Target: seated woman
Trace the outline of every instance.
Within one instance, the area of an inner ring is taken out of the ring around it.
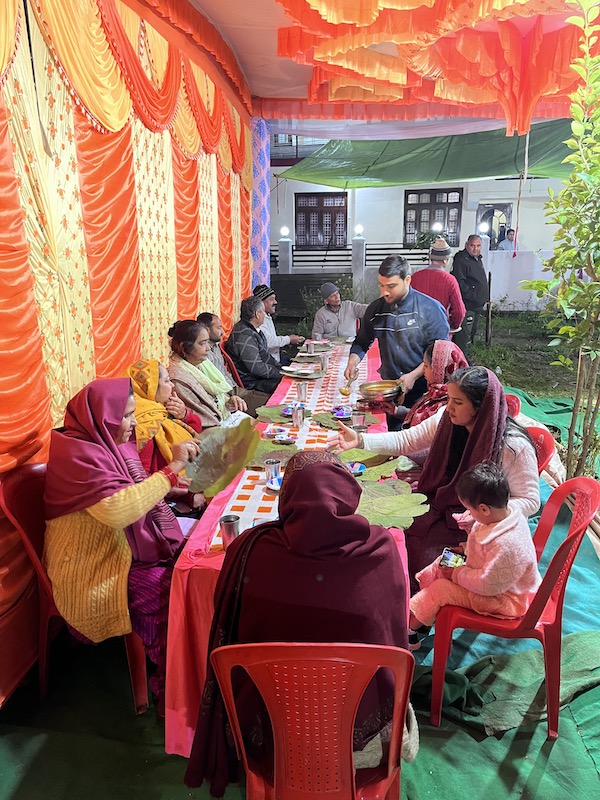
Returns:
[[[194,320],[183,320],[175,323],[169,331],[172,351],[168,369],[169,375],[179,396],[188,410],[198,415],[204,429],[220,425],[234,411],[247,411],[247,404],[242,398],[234,394],[231,387],[217,368],[208,360],[211,344],[208,328]]]
[[[406,579],[396,545],[388,530],[371,524],[356,512],[362,490],[338,457],[324,452],[302,452],[293,456],[286,468],[279,501],[279,518],[248,530],[229,546],[215,592],[215,608],[208,653],[218,645],[269,641],[310,642],[359,642],[407,647]],[[228,762],[235,758],[225,739],[226,714],[209,661],[198,725],[185,780],[190,787],[209,779],[213,796],[221,797],[228,782]],[[391,720],[392,692],[389,675],[379,672],[365,694],[358,711],[355,732],[355,750],[361,750]],[[270,766],[270,726],[252,684],[241,685],[237,700],[242,726],[252,743],[263,743],[252,755]]]
[[[172,459],[172,448],[174,444],[187,441],[202,430],[200,417],[187,410],[182,400],[176,394],[166,368],[155,359],[141,359],[128,367],[126,372],[131,380],[135,396],[135,417],[137,422],[135,433],[139,456],[143,466],[148,474],[152,474],[167,465]],[[205,504],[204,496],[200,493],[193,494],[187,491],[188,480],[182,475],[178,486],[174,487],[167,497],[180,502],[176,509],[177,513],[187,513],[190,509],[199,511]]]
[[[459,369],[467,367],[468,363],[459,347],[448,340],[436,340],[427,346],[423,358],[424,376],[427,382],[427,392],[410,409],[401,405],[389,409],[388,413],[403,418],[403,428],[411,427],[422,422],[437,412],[441,407],[446,405],[448,398],[447,384],[449,376]]]
[[[508,416],[503,388],[494,373],[482,367],[470,367],[456,371],[448,380],[448,404],[420,424],[402,431],[360,435],[340,423],[341,432],[327,445],[334,450],[346,450],[356,446],[383,453],[408,455],[426,449],[430,449],[418,482],[418,490],[427,494],[431,510],[416,519],[406,532],[412,591],[419,590],[413,576],[440,555],[445,546],[452,547],[461,543],[466,535],[452,515],[465,511],[456,494],[456,481],[467,469],[488,459],[504,468],[509,481],[511,498],[509,507],[520,509],[525,516],[535,513],[540,505],[539,482],[535,449],[527,433]],[[469,523],[463,520],[462,527]]]
[[[193,441],[173,444],[171,463],[148,478],[138,457],[136,445],[129,441],[136,425],[134,414],[135,402],[130,380],[126,378],[94,380],[71,399],[67,406],[64,428],[52,432],[46,482],[45,497],[47,523],[44,558],[58,610],[72,628],[94,643],[135,630],[143,641],[148,655],[158,667],[149,684],[159,701],[163,698],[169,589],[174,561],[184,541],[177,521],[164,501],[187,461],[197,455],[198,445]]]

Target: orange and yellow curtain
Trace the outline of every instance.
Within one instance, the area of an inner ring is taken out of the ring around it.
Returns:
[[[569,96],[579,79],[569,66],[578,54],[578,29],[565,22],[574,12],[567,0],[355,0],[279,0],[293,26],[279,30],[278,54],[313,67],[307,102],[266,100],[255,105],[255,113],[280,118],[294,116],[345,119],[416,119],[434,116],[505,117],[508,134],[528,132],[532,118],[568,116]]]
[[[235,320],[240,299],[250,293],[252,267],[248,248],[251,225],[252,147],[247,96],[205,59],[198,64],[121,0],[70,0],[67,14],[64,0],[28,0],[29,29],[22,0],[8,0],[0,5],[0,141],[2,216],[0,243],[0,459],[37,435],[47,444],[50,428],[61,423],[67,399],[93,378],[117,375],[140,357],[168,359],[168,328],[175,319],[195,317],[200,311],[218,312],[228,330]],[[219,49],[213,30],[207,43],[225,59],[228,49]]]

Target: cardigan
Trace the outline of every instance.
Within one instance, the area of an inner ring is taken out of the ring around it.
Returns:
[[[47,521],[43,560],[53,587],[54,600],[59,611],[68,624],[93,642],[128,633],[132,630],[128,607],[128,577],[133,555],[123,530],[149,512],[171,490],[171,484],[164,472],[158,472],[140,483],[128,487],[81,511],[75,512]]]

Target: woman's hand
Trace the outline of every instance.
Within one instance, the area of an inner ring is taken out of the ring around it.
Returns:
[[[239,411],[246,412],[248,407],[246,402],[240,397],[236,395],[231,395],[227,401],[226,404],[227,409],[232,412]]]
[[[340,430],[334,437],[328,440],[327,445],[327,449],[336,453],[358,447],[358,434],[352,429],[346,426],[342,422],[338,422]]]
[[[167,466],[175,472],[180,472],[185,466],[188,461],[192,461],[198,454],[200,451],[199,443],[191,439],[185,442],[173,445],[172,450],[172,462]]]
[[[175,419],[184,420],[187,413],[187,410],[183,402],[174,391],[165,404],[165,407],[168,413]]]

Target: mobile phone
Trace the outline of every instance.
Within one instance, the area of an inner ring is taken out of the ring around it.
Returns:
[[[440,561],[440,566],[457,567],[465,563],[467,557],[462,553],[456,552],[449,548],[444,548]]]

